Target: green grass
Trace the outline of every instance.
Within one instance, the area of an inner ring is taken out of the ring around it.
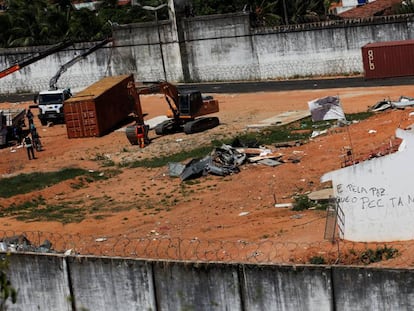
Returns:
[[[84,187],[86,183],[89,183],[97,180],[108,179],[120,173],[122,171],[113,169],[104,171],[103,173],[98,171],[90,172],[86,170],[77,168],[68,168],[53,172],[39,173],[39,172],[27,174],[20,174],[13,177],[0,179],[0,197],[5,198],[12,197],[16,195],[28,193],[49,187],[60,182],[82,176],[82,179],[73,184],[73,188],[77,188]]]
[[[256,141],[257,144],[262,145],[269,145],[274,143],[301,140],[308,140],[312,131],[316,129],[321,130],[327,129],[333,127],[337,122],[336,120],[320,121],[316,122],[312,121],[311,117],[308,117],[301,120],[281,126],[274,126],[266,128],[259,132],[251,132],[235,137],[242,141]],[[360,112],[362,113],[348,114],[346,116],[346,121],[358,121],[366,119],[372,116],[373,112]]]
[[[84,204],[80,201],[74,202],[67,202],[55,205],[47,204],[45,200],[42,196],[38,196],[30,201],[26,201],[20,204],[12,204],[7,208],[3,208],[0,212],[0,217],[14,217],[20,221],[57,221],[62,223],[81,222],[85,217],[86,211],[80,207]]]
[[[167,156],[157,157],[150,159],[146,159],[132,162],[125,165],[127,167],[133,168],[140,167],[155,168],[164,166],[171,162],[179,162],[184,161],[191,158],[201,158],[209,154],[214,147],[212,144],[207,146],[200,147],[188,151],[184,151]]]
[[[124,164],[121,164],[121,167],[128,167],[132,168],[141,167],[153,168],[165,166],[170,162],[181,162],[190,159],[201,158],[209,154],[214,148],[222,145],[223,144],[229,144],[236,139],[245,142],[254,142],[258,145],[268,145],[279,142],[286,142],[300,140],[305,140],[309,139],[313,129],[323,130],[331,127],[338,121],[334,120],[313,122],[310,116],[303,119],[286,125],[269,127],[258,132],[253,132],[235,136],[234,138],[223,141],[214,140],[210,145],[208,145],[186,151],[182,151],[171,155],[140,160]],[[349,114],[345,116],[348,121],[356,121],[366,119],[374,114],[371,112],[361,112],[363,113]]]
[[[58,183],[62,181],[74,178],[78,176],[88,174],[88,171],[82,169],[74,168],[69,168],[54,172],[39,173],[39,172],[27,174],[20,174],[13,177],[0,179],[0,197],[7,198],[20,194],[29,193],[33,191],[42,189]]]

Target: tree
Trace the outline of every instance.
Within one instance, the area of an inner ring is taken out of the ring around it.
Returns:
[[[0,260],[0,311],[4,311],[7,310],[7,303],[9,300],[14,304],[16,303],[17,299],[17,291],[12,285],[6,274],[6,270],[8,270],[8,260],[4,258],[3,258],[1,259]]]
[[[406,0],[408,1],[403,1],[399,6],[395,7],[395,10],[396,14],[407,14],[414,13],[414,2],[411,0]]]
[[[69,25],[69,37],[72,39],[81,41],[98,40],[102,38],[103,34],[101,31],[102,29],[102,24],[99,19],[95,14],[91,14],[90,10],[83,8],[72,13],[70,18]]]
[[[20,46],[48,44],[63,40],[68,30],[66,12],[61,10],[60,6],[50,3],[46,0],[34,0],[29,2],[22,0],[15,0],[10,2],[7,13],[10,23],[8,30],[9,35],[7,41],[7,46]]]

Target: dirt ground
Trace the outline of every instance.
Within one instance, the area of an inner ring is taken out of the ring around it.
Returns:
[[[65,125],[41,126],[36,116],[35,122],[45,150],[36,153],[37,159],[29,161],[24,149],[14,146],[0,149],[0,175],[4,178],[22,173],[54,171],[69,167],[77,167],[109,174],[109,170],[121,170],[108,179],[93,182],[74,187],[79,181],[70,180],[29,194],[19,195],[8,199],[0,198],[0,207],[7,208],[11,203],[19,204],[40,196],[50,205],[68,203],[86,212],[85,219],[79,222],[71,222],[67,218],[61,221],[19,221],[14,218],[3,217],[0,226],[0,230],[11,232],[45,232],[89,238],[158,238],[206,241],[245,241],[261,243],[267,241],[286,243],[323,243],[326,218],[326,212],[311,210],[296,212],[288,208],[276,208],[275,204],[292,202],[294,194],[308,194],[313,191],[329,188],[331,184],[320,184],[320,178],[324,173],[340,168],[343,163],[344,147],[351,145],[355,158],[367,159],[369,155],[387,151],[400,143],[395,138],[396,128],[408,128],[413,122],[408,115],[411,109],[382,111],[367,120],[344,127],[333,128],[328,134],[315,137],[305,145],[286,148],[267,147],[273,151],[282,153],[286,163],[275,167],[258,164],[243,164],[240,173],[224,177],[210,175],[185,183],[168,175],[168,167],[154,168],[119,168],[117,164],[174,153],[199,146],[214,140],[232,137],[247,130],[247,126],[287,111],[308,109],[308,100],[329,95],[339,95],[345,113],[363,112],[383,98],[398,99],[400,95],[412,96],[412,86],[356,88],[319,90],[269,92],[246,94],[210,94],[220,101],[220,111],[217,115],[221,123],[217,128],[201,133],[186,135],[181,133],[160,137],[151,132],[152,143],[144,149],[130,145],[121,129],[99,138],[68,139]],[[160,95],[147,95],[142,101],[144,111],[149,119],[165,114],[167,106]],[[30,102],[18,103],[1,103],[0,108],[27,108]],[[298,159],[297,164],[287,159]]]

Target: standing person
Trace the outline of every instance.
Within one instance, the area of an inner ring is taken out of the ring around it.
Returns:
[[[35,126],[33,122],[29,125],[29,128],[30,132],[33,136],[33,132],[34,133],[37,131]]]
[[[17,135],[16,137],[19,145],[20,143],[21,145],[23,133],[22,130],[22,126],[19,124],[16,129],[16,135]]]
[[[34,154],[34,150],[32,141],[30,137],[28,136],[26,136],[23,141],[23,142],[25,149],[26,147],[27,153],[29,160],[33,159],[37,159],[36,158]]]
[[[31,132],[33,145],[34,149],[36,149],[36,151],[42,151],[42,145],[40,139],[40,137],[37,131],[35,130]]]
[[[33,120],[34,116],[30,109],[31,108],[29,108],[26,114],[27,120],[28,118],[29,127],[30,129],[30,127],[33,123],[34,121]]]

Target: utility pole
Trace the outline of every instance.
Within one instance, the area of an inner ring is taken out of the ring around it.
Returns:
[[[168,5],[165,3],[156,7],[148,6],[142,6],[142,9],[149,11],[153,11],[155,15],[155,18],[158,36],[158,40],[160,51],[162,63],[163,73],[164,75],[164,79],[166,82],[167,78],[165,64],[162,46],[160,31],[158,20],[158,15],[157,13],[159,9],[163,8]]]

